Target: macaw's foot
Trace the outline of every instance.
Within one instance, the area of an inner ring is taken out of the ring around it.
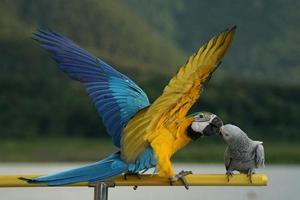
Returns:
[[[141,175],[139,173],[127,172],[125,173],[124,174],[124,179],[127,180],[127,177],[130,176],[135,176],[139,179],[141,179]],[[134,186],[133,188],[135,191],[138,187],[139,186]]]
[[[226,173],[227,177],[227,181],[230,182],[230,178],[232,178],[234,174],[232,171],[227,171]]]
[[[141,174],[137,173],[130,172],[126,172],[125,174],[124,172],[124,179],[127,180],[128,178],[128,176],[135,176],[139,179],[141,179]]]
[[[192,171],[181,171],[181,172],[173,177],[170,178],[170,180],[169,178],[171,187],[176,181],[180,180],[187,190],[189,189],[189,186],[186,180],[185,176],[192,174]]]
[[[254,171],[250,169],[251,170],[248,170],[247,176],[249,179],[250,183],[253,183],[252,178],[253,174],[255,174],[255,172]]]

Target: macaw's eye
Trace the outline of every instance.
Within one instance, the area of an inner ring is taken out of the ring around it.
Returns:
[[[197,115],[197,117],[195,121],[200,122],[205,122],[210,120],[208,116],[205,116],[204,114],[201,114]]]

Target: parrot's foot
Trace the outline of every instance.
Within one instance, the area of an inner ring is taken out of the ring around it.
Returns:
[[[139,179],[141,179],[141,175],[139,173],[127,172],[125,173],[124,174],[124,179],[127,180],[128,178],[128,176],[135,176]]]
[[[184,171],[182,170],[181,172],[173,177],[172,177],[168,180],[170,180],[170,185],[173,186],[173,185],[176,181],[180,180],[184,186],[188,191],[189,187],[189,186],[186,180],[185,176],[192,174],[192,171]]]
[[[127,180],[127,177],[130,176],[135,176],[139,179],[141,179],[141,175],[139,173],[127,172],[125,173],[124,174],[124,179]],[[139,187],[135,185],[134,187],[133,185],[133,189],[135,190]]]
[[[254,173],[255,174],[256,173],[252,170],[248,170],[247,176],[249,179],[250,183],[253,183],[252,177]]]
[[[232,171],[227,171],[226,173],[227,177],[227,181],[230,182],[230,178],[232,178],[234,174]]]

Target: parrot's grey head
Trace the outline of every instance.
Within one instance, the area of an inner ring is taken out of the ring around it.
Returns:
[[[220,133],[220,129],[223,125],[223,123],[221,119],[216,115],[212,113],[208,112],[199,112],[192,115],[192,116],[194,120],[188,128],[187,130],[187,134],[191,139],[195,140],[202,136],[208,136],[215,135]]]
[[[242,140],[246,138],[248,138],[246,134],[238,127],[234,125],[230,124],[226,124],[220,128],[221,135],[222,135],[224,140],[228,143],[235,142],[238,140]]]

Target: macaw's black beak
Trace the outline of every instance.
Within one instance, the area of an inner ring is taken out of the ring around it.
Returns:
[[[203,130],[203,134],[206,136],[208,136],[220,134],[220,129],[223,125],[223,122],[219,117],[215,116],[208,126]]]

